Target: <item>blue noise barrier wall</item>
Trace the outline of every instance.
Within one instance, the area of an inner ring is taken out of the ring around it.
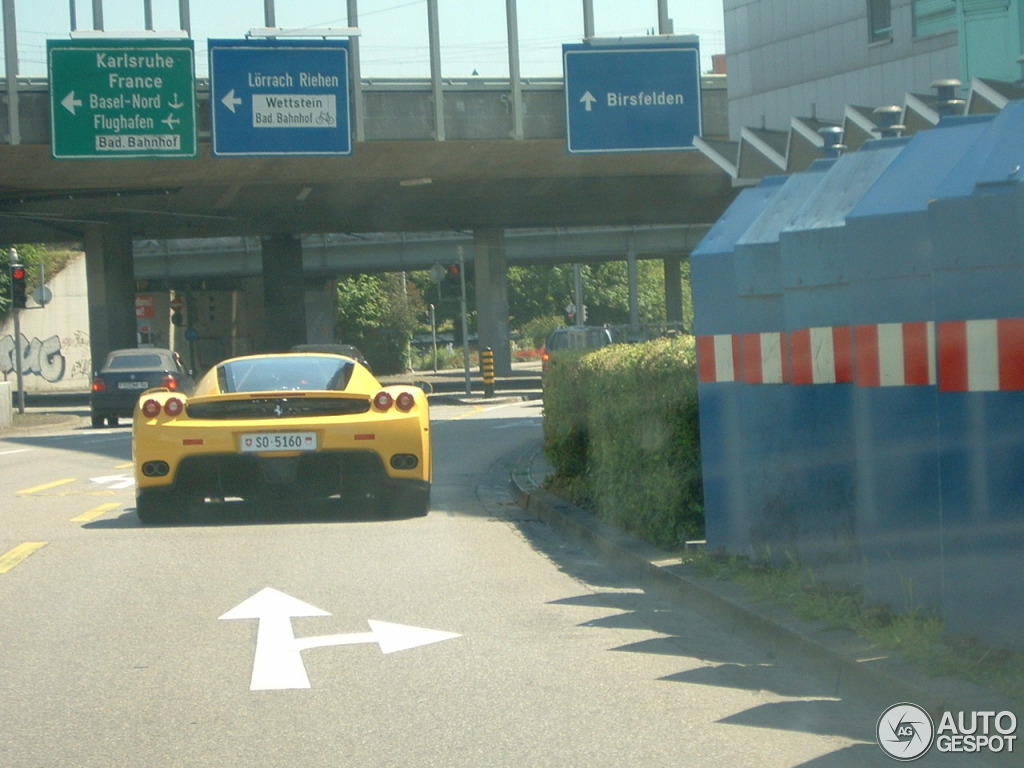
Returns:
[[[949,632],[1004,647],[1024,648],[1024,588],[1020,576],[1024,545],[1024,102],[1013,102],[996,116],[949,118],[909,139],[879,139],[836,160],[820,161],[803,173],[768,179],[739,196],[692,256],[692,279],[700,368],[701,428],[708,542],[712,548],[779,561],[794,556],[830,584],[863,587],[867,600],[901,610],[924,608],[942,615]]]

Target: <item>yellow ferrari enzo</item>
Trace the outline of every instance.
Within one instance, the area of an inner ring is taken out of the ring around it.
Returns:
[[[419,516],[428,514],[432,472],[429,409],[425,393],[417,387],[383,386],[356,357],[318,353],[285,353],[238,357],[221,362],[201,378],[191,396],[163,387],[143,392],[134,411],[132,439],[137,513],[143,523],[170,522],[184,517],[205,501],[248,500],[295,500],[328,498],[375,503],[384,514]]]

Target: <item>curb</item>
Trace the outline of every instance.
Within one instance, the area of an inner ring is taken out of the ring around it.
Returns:
[[[30,417],[25,420],[13,419],[11,426],[0,426],[0,437],[30,434],[37,432],[51,431],[78,426],[87,422],[87,417],[67,413],[55,412],[35,412],[25,414]]]
[[[878,701],[880,715],[886,706],[901,702],[913,702],[927,709],[936,720],[944,711],[1013,711],[1013,705],[1002,696],[972,683],[952,678],[928,677],[924,672],[893,657],[893,652],[875,647],[849,630],[829,629],[824,623],[801,620],[780,607],[755,601],[738,585],[701,576],[691,567],[683,564],[680,558],[629,535],[596,518],[593,514],[543,490],[536,478],[541,446],[536,446],[521,457],[511,475],[511,487],[516,501],[523,510],[597,548],[603,555],[653,586],[669,589],[689,607],[734,629],[749,633],[771,646],[772,656],[795,658],[811,664],[825,680],[834,681],[836,697],[854,693]],[[997,765],[1009,764],[1017,755],[991,755]]]
[[[432,405],[479,406],[499,405],[540,399],[542,394],[538,393],[524,393],[513,395],[500,395],[488,398],[482,395],[428,394],[428,402]]]

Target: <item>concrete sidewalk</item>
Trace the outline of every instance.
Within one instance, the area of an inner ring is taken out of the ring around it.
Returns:
[[[926,708],[936,719],[945,711],[1014,711],[1013,705],[998,694],[960,679],[929,677],[923,671],[898,659],[893,651],[878,648],[849,630],[830,629],[824,623],[801,620],[784,607],[756,601],[737,584],[703,577],[691,566],[683,564],[680,557],[626,534],[588,512],[543,489],[545,478],[554,472],[538,444],[519,459],[511,476],[512,490],[519,505],[529,513],[591,545],[650,586],[668,590],[694,610],[751,635],[769,646],[775,657],[799,658],[802,664],[812,664],[826,681],[834,681],[836,697],[853,694],[878,701],[880,716],[885,706],[908,701]],[[993,755],[991,765],[1020,765],[1019,754]]]
[[[0,437],[11,434],[39,429],[65,427],[88,423],[89,417],[89,392],[63,392],[51,394],[26,393],[24,413],[20,413],[20,404],[17,394],[14,395],[11,410],[11,422],[9,426],[0,425]]]

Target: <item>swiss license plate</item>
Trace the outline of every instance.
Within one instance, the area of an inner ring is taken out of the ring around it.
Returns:
[[[294,451],[314,451],[318,449],[316,432],[266,432],[264,433],[247,433],[242,435],[239,449],[243,452]]]
[[[122,381],[117,383],[117,388],[124,390],[144,390],[149,388],[149,383],[146,381]]]

